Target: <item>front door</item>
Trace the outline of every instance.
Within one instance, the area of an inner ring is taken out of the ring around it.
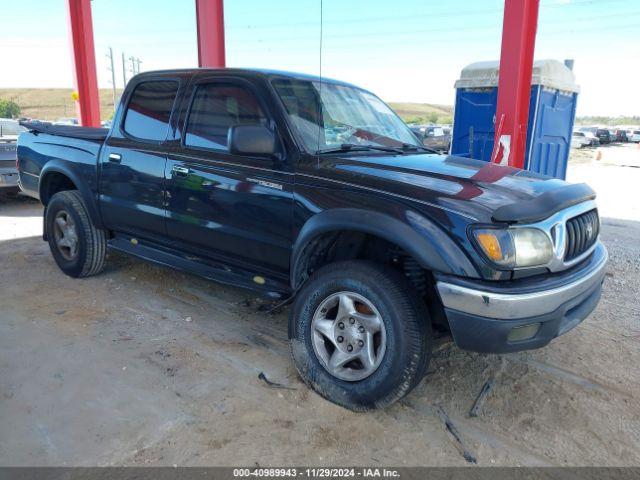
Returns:
[[[167,183],[167,229],[170,237],[182,243],[185,248],[199,254],[219,259],[260,272],[286,273],[289,267],[293,200],[293,176],[288,170],[286,160],[267,157],[254,157],[230,154],[227,143],[227,135],[231,126],[260,124],[275,128],[267,110],[249,84],[241,80],[225,79],[209,79],[196,82],[185,119],[181,144],[168,157],[165,172]]]

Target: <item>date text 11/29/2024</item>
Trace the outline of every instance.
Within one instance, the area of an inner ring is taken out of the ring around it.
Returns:
[[[233,470],[233,478],[250,478],[248,477],[263,478],[285,477],[295,478],[400,478],[400,474],[398,470],[385,468],[238,468]]]

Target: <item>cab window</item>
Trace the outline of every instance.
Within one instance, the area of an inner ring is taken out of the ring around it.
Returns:
[[[197,87],[192,103],[186,125],[185,145],[195,147],[223,151],[228,151],[227,138],[229,130],[232,126],[241,125],[267,125],[267,118],[253,93],[247,89],[237,85],[224,83],[203,84]]]
[[[170,118],[178,87],[178,81],[147,81],[136,86],[125,112],[124,131],[128,134],[139,139],[153,141],[164,141],[166,137]]]

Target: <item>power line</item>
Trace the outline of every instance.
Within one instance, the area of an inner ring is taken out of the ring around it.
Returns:
[[[400,41],[386,40],[382,42],[350,43],[348,44],[323,46],[323,50],[334,50],[345,51],[345,47],[351,48],[358,47],[367,47],[372,48],[376,47],[397,46],[416,46],[421,39],[417,38],[409,40],[404,39]],[[616,30],[637,29],[639,25],[635,24],[616,25],[604,27],[567,29],[544,31],[544,36],[568,35],[566,33],[595,33]],[[486,38],[487,34],[476,30],[475,34],[469,35],[459,36],[449,39],[441,39],[442,45],[470,43],[471,39]],[[288,45],[281,45],[288,52],[295,51],[306,52],[312,47],[299,45]],[[245,48],[235,48],[232,50],[237,52],[250,51],[254,52],[258,49],[254,46]],[[274,46],[272,45],[266,47],[266,52],[274,50]],[[357,52],[358,58],[362,58],[362,52]],[[494,28],[484,28],[485,33]],[[372,52],[373,56],[378,55],[380,53]],[[494,30],[498,33],[500,29],[496,27]],[[353,50],[345,53],[354,54]],[[325,36],[325,41],[329,38]],[[597,43],[601,43],[600,38]]]
[[[465,9],[426,13],[416,13],[411,15],[376,17],[362,17],[346,19],[326,20],[324,23],[328,25],[335,24],[345,24],[381,22],[390,22],[406,20],[458,17],[502,14],[503,9],[493,9],[471,10]],[[317,21],[306,21],[304,22],[286,22],[273,24],[253,25],[231,25],[225,28],[228,30],[252,29],[266,29],[308,25],[317,26]],[[614,3],[627,2],[628,0],[575,0],[569,3],[557,3],[545,5],[541,5],[541,8],[558,8],[569,9],[569,7],[578,7],[592,5],[601,5]]]

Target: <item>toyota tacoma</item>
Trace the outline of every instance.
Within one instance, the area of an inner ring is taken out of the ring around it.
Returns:
[[[435,153],[425,147],[396,114],[374,94],[343,82],[277,71],[233,69],[191,69],[141,73],[129,81],[110,129],[31,124],[18,140],[19,183],[24,192],[41,200],[44,209],[44,237],[60,270],[73,277],[96,275],[103,269],[108,248],[227,284],[253,289],[279,302],[292,301],[288,333],[293,361],[302,379],[322,396],[349,409],[360,411],[387,406],[410,392],[425,376],[434,338],[449,337],[463,350],[500,353],[539,348],[576,326],[593,311],[599,299],[608,255],[599,238],[600,222],[593,192],[586,184],[574,184],[511,167]]]

